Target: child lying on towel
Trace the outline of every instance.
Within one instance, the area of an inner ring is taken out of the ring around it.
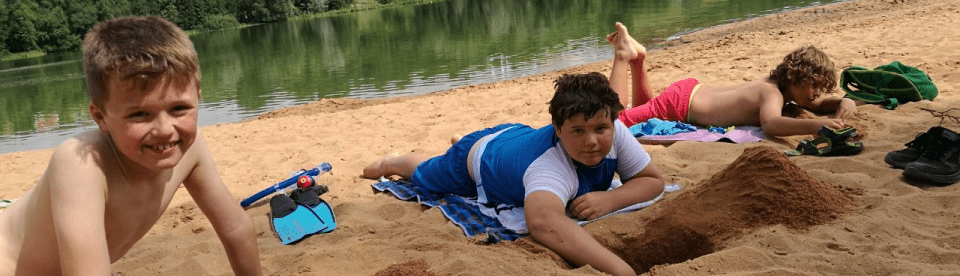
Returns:
[[[158,17],[121,17],[97,24],[83,39],[83,65],[91,98],[89,112],[99,129],[85,132],[65,141],[55,149],[46,170],[34,186],[0,215],[0,275],[111,275],[110,265],[124,256],[156,223],[182,184],[208,219],[224,247],[234,273],[238,275],[261,275],[255,229],[251,220],[220,179],[207,146],[197,127],[200,73],[197,55],[187,35],[173,23]]]
[[[590,265],[601,271],[615,275],[636,275],[635,271],[623,260],[602,245],[567,216],[567,212],[581,219],[593,219],[631,205],[656,198],[664,189],[664,178],[651,159],[623,123],[616,119],[623,107],[616,92],[612,90],[606,77],[598,72],[578,75],[564,75],[555,82],[556,91],[548,106],[553,123],[536,130],[526,125],[506,124],[475,132],[457,139],[445,154],[431,158],[421,154],[390,155],[373,162],[364,169],[363,176],[372,179],[395,175],[407,178],[421,189],[437,194],[454,194],[466,197],[476,197],[481,204],[491,203],[523,206],[527,229],[534,239],[576,265]],[[623,186],[607,192],[615,173],[620,176]]]
[[[843,119],[848,117],[856,111],[856,104],[853,100],[835,96],[819,97],[824,93],[834,93],[837,83],[834,65],[826,54],[813,46],[801,47],[788,54],[781,63],[764,78],[750,82],[726,87],[718,87],[701,84],[696,79],[690,78],[673,83],[657,97],[653,96],[644,66],[646,49],[629,35],[626,27],[619,22],[615,24],[616,31],[607,36],[607,41],[615,47],[615,56],[610,77],[610,82],[614,90],[620,94],[621,103],[626,105],[631,96],[628,92],[627,70],[629,66],[632,77],[632,108],[620,113],[619,119],[628,126],[644,122],[651,118],[684,122],[701,126],[760,126],[767,136],[814,135],[823,126],[835,129],[844,129]],[[783,116],[783,108],[790,102],[818,114],[831,114],[827,119],[802,119]]]

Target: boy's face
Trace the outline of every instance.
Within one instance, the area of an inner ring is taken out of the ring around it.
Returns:
[[[792,98],[798,105],[802,106],[806,106],[815,100],[820,97],[822,89],[817,88],[810,84],[794,84],[789,87],[790,90],[789,93]]]
[[[611,150],[614,132],[614,126],[608,112],[604,111],[600,111],[589,119],[585,120],[583,115],[574,116],[564,122],[562,127],[556,128],[556,134],[559,138],[564,149],[571,158],[585,165],[592,166],[599,164],[609,152]]]
[[[199,95],[195,79],[191,78],[190,83],[181,87],[163,80],[150,91],[140,91],[128,82],[113,79],[109,81],[107,90],[109,96],[101,110],[91,103],[90,113],[102,131],[109,134],[117,150],[128,160],[144,168],[154,171],[172,168],[179,162],[196,138]]]

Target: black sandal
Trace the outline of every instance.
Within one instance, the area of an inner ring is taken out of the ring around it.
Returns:
[[[846,141],[856,135],[855,128],[850,127],[840,130],[834,130],[824,126],[818,131],[819,137],[812,140],[805,139],[800,142],[795,150],[791,150],[784,152],[789,156],[807,155],[826,156],[846,156],[858,154],[863,150],[863,144],[859,141]],[[824,148],[819,146],[826,143]]]

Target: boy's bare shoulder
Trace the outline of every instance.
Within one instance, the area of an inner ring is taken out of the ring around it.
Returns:
[[[97,170],[102,172],[107,158],[113,158],[112,152],[106,137],[97,130],[91,130],[70,138],[61,143],[54,151],[49,164],[55,169],[72,168],[82,168],[81,173],[93,173]]]
[[[756,80],[749,83],[751,89],[761,97],[761,99],[782,99],[783,95],[776,83],[768,78],[764,78],[762,79]]]
[[[98,131],[92,130],[77,135],[66,140],[56,147],[53,154],[56,159],[75,157],[79,159],[92,158],[98,158],[102,156],[108,148],[106,138]]]

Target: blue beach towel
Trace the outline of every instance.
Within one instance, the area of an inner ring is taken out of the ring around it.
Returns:
[[[692,125],[685,123],[673,121],[667,121],[655,118],[652,118],[645,122],[636,124],[629,128],[631,132],[635,137],[639,137],[651,135],[672,135],[681,133],[694,131],[698,129]]]
[[[388,191],[401,200],[410,200],[415,199],[420,203],[432,207],[439,207],[443,214],[455,224],[462,228],[465,235],[471,237],[481,234],[486,234],[486,243],[496,243],[504,240],[511,241],[521,238],[528,233],[526,226],[523,207],[502,204],[496,205],[486,205],[478,203],[475,199],[450,194],[440,195],[422,191],[410,182],[404,181],[393,181],[381,177],[381,181],[372,184],[373,188],[383,192]],[[583,225],[616,214],[634,211],[651,205],[662,198],[663,194],[652,200],[632,205],[597,219],[586,221],[576,220],[579,225]],[[681,186],[677,184],[665,185],[665,192],[671,192],[679,190]],[[611,189],[621,186],[619,180],[615,180],[611,185]]]

